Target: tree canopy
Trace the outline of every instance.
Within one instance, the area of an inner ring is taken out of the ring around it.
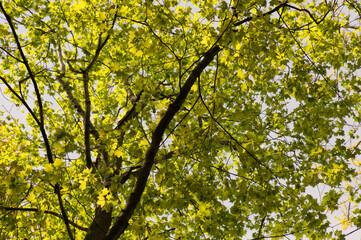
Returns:
[[[74,0],[2,0],[0,4],[0,87],[3,94],[0,127],[0,239],[13,239],[255,239],[293,237],[297,239],[341,239],[348,235],[347,231],[336,229],[330,219],[334,213],[343,228],[361,229],[360,189],[359,126],[361,119],[360,73],[361,61],[360,30],[361,4],[356,0],[251,0],[182,0]]]

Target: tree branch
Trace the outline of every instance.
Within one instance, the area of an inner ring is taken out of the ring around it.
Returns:
[[[6,82],[6,84],[15,96],[19,98],[19,100],[23,103],[30,113],[36,122],[40,129],[44,143],[46,148],[47,158],[50,164],[54,163],[49,141],[47,135],[44,124],[44,120],[43,107],[40,92],[36,82],[35,77],[31,69],[27,59],[24,53],[21,45],[16,31],[11,18],[7,13],[4,8],[1,1],[0,3],[0,8],[4,15],[11,29],[19,52],[23,61],[22,61],[25,66],[33,84],[36,95],[39,108],[40,122],[35,114],[27,104],[25,100],[18,95],[10,86],[5,79],[1,77],[1,81]],[[54,189],[58,199],[59,205],[67,231],[68,235],[71,240],[75,240],[69,224],[69,220],[62,201],[59,183],[56,183]]]
[[[91,155],[90,142],[90,120],[91,104],[88,87],[89,79],[88,71],[84,71],[83,74],[83,87],[85,103],[85,115],[83,119],[84,130],[84,134],[85,154],[87,168],[91,169],[92,165]]]
[[[37,124],[39,125],[40,123],[38,119],[33,111],[24,99],[13,89],[4,77],[0,76],[0,78],[2,81],[12,93],[13,94],[17,97],[29,112]],[[51,161],[50,163],[52,163]]]
[[[124,232],[128,225],[128,222],[140,200],[143,193],[152,167],[154,163],[154,159],[158,151],[164,132],[175,115],[179,111],[187,96],[192,86],[201,73],[211,62],[216,54],[221,50],[219,46],[216,45],[209,50],[204,56],[203,58],[191,72],[190,75],[182,87],[174,102],[170,104],[165,114],[161,119],[152,135],[152,141],[147,151],[141,167],[139,171],[139,176],[131,194],[124,208],[109,231],[105,238],[107,240],[113,240],[118,239],[120,235]]]
[[[101,51],[107,42],[110,37],[109,33],[103,42],[100,33],[98,41],[98,45],[95,54],[87,67],[83,72],[84,92],[85,103],[86,107],[84,119],[85,137],[85,150],[86,154],[87,166],[90,169],[92,165],[91,160],[90,152],[89,131],[89,127],[91,126],[90,115],[91,109],[89,93],[88,89],[89,77],[89,73],[98,58]],[[111,219],[112,212],[112,208],[108,211],[104,210],[98,205],[96,208],[93,220],[85,238],[87,240],[95,240],[102,239],[106,234],[111,224],[112,218]],[[109,158],[107,150],[102,150],[103,159],[106,165],[109,166]],[[112,24],[111,29],[114,27],[117,16],[118,7],[116,6],[116,12],[114,16]],[[110,182],[106,177],[105,182]]]
[[[262,231],[263,226],[266,218],[268,216],[266,215],[262,218],[260,226],[258,231],[257,238],[261,237]]]
[[[1,51],[2,50],[7,54],[13,58],[17,61],[23,63],[25,63],[23,61],[16,57],[4,48],[0,46]]]
[[[111,224],[111,210],[107,211],[103,209],[98,205],[96,208],[93,220],[88,230],[88,232],[85,238],[85,240],[98,240],[104,238]]]
[[[329,9],[326,13],[319,21],[316,20],[312,14],[308,9],[303,9],[303,8],[301,9],[294,6],[286,3],[284,6],[294,9],[301,12],[305,12],[310,16],[314,23],[318,24],[316,25],[320,24],[331,11]]]
[[[279,5],[273,9],[263,14],[263,16],[269,15],[277,11],[281,8],[287,5],[287,1]],[[253,20],[254,17],[250,16],[252,17],[248,17],[240,21],[235,23],[234,26],[238,26],[250,21]]]
[[[99,56],[100,53],[102,49],[105,45],[109,39],[110,37],[110,35],[108,33],[104,41],[102,43],[102,39],[101,37],[102,33],[100,33],[98,40],[98,45],[95,54],[89,64],[85,70],[87,72],[89,72],[92,67],[96,61]],[[118,11],[118,7],[116,4],[116,12],[113,19],[112,24],[113,25],[109,28],[112,29],[113,29],[117,18],[118,17],[117,15]]]
[[[109,231],[105,238],[107,240],[113,240],[118,239],[121,234],[125,231],[129,224],[128,222],[140,200],[142,194],[143,194],[150,171],[154,163],[154,159],[159,149],[163,136],[164,132],[175,115],[179,110],[184,102],[191,88],[204,69],[208,66],[215,56],[221,49],[218,45],[214,45],[204,56],[203,58],[191,72],[188,78],[182,87],[174,102],[170,104],[165,114],[161,119],[152,135],[152,141],[147,151],[141,167],[139,171],[139,176],[131,194],[124,208]],[[288,2],[285,2],[263,15],[271,14],[284,6]],[[253,19],[251,16],[239,22],[234,24],[235,27]]]
[[[61,69],[60,75],[56,76],[56,80],[59,82],[63,89],[66,93],[69,100],[74,107],[82,118],[83,118],[83,121],[86,117],[86,116],[85,112],[77,100],[72,93],[69,84],[64,81],[63,78],[65,75],[65,66],[62,53],[60,42],[58,42],[57,50],[58,54],[58,59],[60,66],[60,71]],[[92,123],[93,122],[89,121],[89,126],[90,134],[92,134],[93,135],[95,139],[99,139],[99,134],[95,127]],[[103,157],[104,162],[107,163],[109,162],[109,158],[108,154],[105,150],[101,150]]]
[[[4,15],[12,31],[16,44],[21,56],[22,60],[21,62],[25,65],[26,68],[34,87],[37,98],[37,101],[39,108],[40,121],[33,111],[30,112],[40,129],[46,148],[49,163],[53,163],[53,157],[51,151],[50,145],[48,139],[44,126],[44,122],[43,109],[40,92],[36,82],[35,77],[32,71],[25,55],[23,51],[16,31],[11,18],[6,12],[1,2],[0,3],[0,8]],[[22,101],[23,104],[26,101]],[[27,107],[28,111],[30,108]]]
[[[40,121],[41,125],[44,125],[43,107],[42,104],[40,92],[38,87],[33,73],[31,69],[27,59],[23,51],[16,31],[14,26],[12,22],[12,18],[7,13],[3,7],[2,3],[0,3],[0,7],[10,27],[17,46],[19,52],[22,59],[22,61],[21,61],[25,66],[28,72],[33,83],[36,95],[40,113]]]
[[[19,211],[36,212],[43,212],[57,217],[61,219],[64,219],[62,215],[58,213],[52,211],[46,210],[40,210],[36,208],[29,208],[11,207],[6,207],[0,206],[0,209],[3,209],[7,211]],[[88,229],[79,225],[74,222],[69,220],[69,224],[70,224],[78,229],[82,231],[87,231]]]
[[[138,102],[139,101],[141,96],[143,92],[143,90],[142,89],[138,95],[137,95],[136,99],[133,100],[134,104],[132,108],[128,111],[126,113],[120,121],[119,119],[119,121],[116,128],[114,129],[120,130],[123,125],[132,118],[137,115],[136,107]]]
[[[88,86],[89,82],[89,73],[99,56],[101,51],[107,42],[110,37],[109,33],[103,42],[102,41],[102,33],[100,33],[98,39],[98,43],[97,48],[95,54],[90,62],[84,71],[82,71],[83,77],[83,87],[85,103],[85,114],[83,119],[84,127],[84,132],[85,152],[87,168],[91,169],[92,165],[91,157],[90,140],[90,126],[92,125],[90,119],[91,107],[91,103],[90,99]],[[113,28],[117,17],[117,12],[114,16],[112,24],[111,29]],[[103,159],[108,166],[109,164],[108,157],[107,157]]]

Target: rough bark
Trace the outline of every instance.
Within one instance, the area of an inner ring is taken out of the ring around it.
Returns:
[[[105,237],[108,230],[111,224],[111,211],[108,211],[102,210],[100,206],[97,206],[95,213],[95,216],[90,226],[87,234],[85,238],[85,240],[97,240],[102,239]]]

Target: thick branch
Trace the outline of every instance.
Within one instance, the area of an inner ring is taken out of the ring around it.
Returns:
[[[62,213],[62,219],[63,219],[67,229],[69,236],[70,239],[74,239],[69,225],[70,222],[68,218],[67,219],[67,214],[63,205],[63,204],[59,187],[59,185],[57,182],[54,189],[57,196],[58,197],[59,205],[60,208]],[[14,95],[21,101],[36,121],[37,121],[37,119],[31,108],[28,105],[24,99],[19,96],[16,92],[9,84],[6,80],[6,79],[0,76],[0,78]],[[49,158],[49,162],[52,163],[54,162],[50,162],[50,159]]]
[[[19,39],[11,18],[7,13],[3,7],[2,3],[0,3],[0,7],[12,31],[18,50],[22,59],[22,62],[25,66],[29,74],[33,84],[37,98],[40,114],[40,121],[41,125],[44,125],[43,113],[43,109],[40,92],[36,82],[35,77],[31,69],[27,59],[24,53]]]
[[[85,104],[85,117],[83,118],[84,130],[85,153],[87,168],[91,169],[92,165],[91,157],[90,140],[90,119],[91,105],[88,86],[89,80],[88,72],[86,71],[84,72],[83,73],[83,85]]]
[[[132,215],[136,207],[139,202],[145,188],[148,177],[149,177],[150,171],[154,163],[154,159],[157,153],[165,131],[169,124],[184,102],[191,88],[201,73],[211,62],[216,54],[221,50],[219,46],[215,45],[206,53],[204,57],[191,72],[190,76],[182,87],[174,102],[170,104],[165,114],[158,124],[152,136],[152,141],[146,153],[145,159],[143,161],[141,169],[139,171],[139,176],[127,203],[122,212],[117,218],[115,222],[109,231],[105,239],[108,240],[116,240],[124,232],[128,225],[128,222]],[[286,2],[264,14],[265,15],[271,14],[286,5]],[[234,24],[235,27],[253,19],[252,16]]]
[[[57,76],[56,79],[59,82],[63,89],[66,93],[69,100],[83,119],[85,119],[85,112],[77,100],[72,93],[69,84],[64,81],[63,78],[65,75],[65,65],[63,60],[62,51],[60,44],[59,42],[57,48],[59,62],[61,71],[60,75]],[[90,132],[97,140],[99,138],[99,134],[92,122],[89,122]]]
[[[90,120],[91,104],[89,94],[88,84],[89,82],[89,73],[91,69],[94,65],[99,56],[101,51],[106,44],[110,37],[109,33],[103,42],[102,41],[102,34],[100,34],[98,38],[98,43],[97,48],[95,54],[90,62],[84,71],[82,71],[83,75],[83,87],[85,103],[85,115],[83,119],[84,127],[85,152],[86,158],[87,167],[90,169],[92,166],[91,156],[90,143],[90,126],[92,125]],[[104,159],[103,159],[108,166],[109,163],[108,158],[108,154],[104,151],[103,153]],[[114,16],[112,24],[111,29],[113,28],[117,17],[117,12]]]
[[[40,92],[36,82],[35,77],[31,69],[27,59],[24,53],[21,45],[16,31],[11,18],[6,12],[1,2],[0,3],[0,8],[3,13],[4,14],[13,34],[18,50],[20,53],[23,63],[25,66],[33,84],[35,92],[37,97],[37,101],[39,108],[40,122],[35,114],[26,103],[26,101],[22,98],[11,88],[9,84],[6,84],[12,92],[16,95],[29,111],[39,127],[43,138],[46,149],[47,157],[50,164],[54,163],[49,141],[47,135],[44,124],[44,120],[43,107]],[[67,231],[69,237],[71,240],[75,239],[69,225],[69,220],[63,204],[60,191],[59,184],[57,183],[54,188],[56,194],[58,198],[59,205]],[[4,78],[1,79],[6,82]]]
[[[57,183],[54,188],[58,199],[59,205],[59,207],[61,211],[63,217],[64,223],[65,223],[69,238],[72,240],[74,240],[75,239],[69,225],[70,222],[68,218],[67,213],[64,207],[60,190],[60,186],[59,183]]]
[[[35,212],[44,212],[44,213],[52,215],[57,217],[61,219],[64,219],[62,215],[58,213],[52,211],[46,210],[40,210],[36,208],[29,208],[11,207],[2,207],[1,205],[0,209],[3,209],[7,211],[18,211]],[[69,224],[70,224],[78,229],[82,231],[87,231],[88,229],[79,225],[74,222],[69,220]]]
[[[100,206],[97,206],[95,211],[95,215],[86,235],[85,240],[98,240],[104,238],[111,224],[111,210],[107,211],[103,209],[102,210]]]
[[[39,107],[40,114],[40,120],[38,119],[33,111],[30,112],[32,116],[38,125],[40,129],[43,138],[47,153],[48,159],[50,163],[53,163],[53,158],[48,139],[44,126],[43,109],[40,92],[36,82],[35,77],[32,71],[25,55],[23,51],[16,31],[11,18],[6,12],[1,2],[0,1],[0,6],[1,10],[5,16],[8,23],[12,31],[16,44],[21,56],[22,60],[22,62],[25,66],[28,72],[34,87],[37,98],[37,102]]]
[[[60,84],[66,93],[69,100],[77,111],[80,116],[84,119],[85,117],[85,112],[77,100],[73,95],[71,91],[70,86],[61,78],[57,77],[57,80]],[[94,125],[90,122],[90,133],[97,139],[99,138],[99,134]]]
[[[60,75],[57,76],[56,79],[60,84],[66,93],[69,100],[74,107],[82,118],[83,118],[84,121],[85,117],[86,119],[85,112],[77,100],[72,93],[69,84],[64,81],[63,78],[65,75],[65,65],[63,59],[62,50],[59,42],[57,48],[58,55],[58,59],[60,66],[60,71],[61,69]],[[90,133],[91,134],[93,135],[95,139],[99,139],[99,134],[95,127],[92,123],[93,122],[89,121],[89,125]],[[101,150],[103,157],[104,162],[107,163],[109,162],[109,158],[108,154],[105,150]]]
[[[101,33],[98,38],[98,43],[97,48],[95,54],[89,64],[85,70],[85,72],[89,72],[90,71],[92,67],[95,63],[99,56],[100,52],[102,48],[103,47],[108,39],[109,35],[107,37],[104,42],[104,45],[102,44],[102,40]]]
[[[90,136],[91,131],[96,134],[96,139],[99,135],[94,126],[90,121],[91,103],[90,101],[88,85],[89,81],[89,77],[88,72],[95,61],[96,58],[94,57],[92,62],[88,67],[86,71],[83,72],[83,91],[85,102],[85,113],[81,106],[72,94],[69,87],[67,83],[64,82],[62,78],[65,76],[65,65],[63,59],[60,43],[58,43],[57,49],[58,55],[58,59],[60,66],[61,72],[59,76],[57,76],[57,80],[62,86],[64,90],[65,90],[70,101],[82,117],[83,118],[84,134],[85,155],[87,168],[91,169],[92,165],[91,157]],[[99,37],[99,41],[101,41],[101,37]],[[96,56],[100,54],[98,53]]]
[[[128,222],[140,200],[145,188],[148,177],[149,177],[150,171],[154,163],[154,159],[158,151],[164,132],[175,115],[179,110],[184,102],[192,86],[201,73],[210,63],[216,54],[220,51],[220,47],[216,45],[207,52],[204,57],[191,72],[191,73],[187,80],[182,87],[174,102],[170,104],[165,114],[158,124],[152,136],[152,141],[147,151],[140,170],[138,179],[126,205],[112,227],[109,231],[105,239],[110,240],[117,239],[124,232],[128,225]]]
[[[89,93],[88,89],[89,77],[89,73],[99,56],[101,51],[111,36],[108,34],[103,42],[100,33],[98,41],[98,45],[94,56],[89,64],[83,72],[85,106],[86,106],[84,119],[85,137],[85,150],[86,154],[87,166],[89,169],[92,166],[90,152],[89,133],[90,133],[89,129],[91,125],[90,117],[90,113],[91,109]],[[94,218],[91,224],[88,232],[85,238],[87,240],[96,240],[100,239],[104,237],[111,224],[111,218],[112,212],[111,208],[108,212],[97,205]],[[108,151],[102,150],[103,159],[106,165],[109,165],[109,160]],[[117,16],[117,11],[114,16],[112,24],[111,29],[114,27]],[[94,138],[99,138],[99,133],[98,135]],[[110,182],[107,179],[106,182]]]

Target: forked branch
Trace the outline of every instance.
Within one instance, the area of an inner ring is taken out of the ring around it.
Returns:
[[[51,149],[47,134],[45,128],[43,108],[42,97],[32,70],[22,48],[19,38],[14,25],[13,26],[12,18],[8,15],[3,6],[2,2],[0,2],[0,8],[5,17],[12,32],[14,38],[23,63],[25,66],[28,73],[33,84],[36,96],[39,109],[39,113],[40,121],[34,112],[28,105],[24,99],[19,95],[16,92],[8,83],[5,78],[1,77],[1,79],[7,86],[10,90],[24,105],[30,113],[36,122],[39,128],[46,148],[47,158],[50,164],[54,163]],[[57,183],[54,188],[56,194],[58,199],[59,205],[69,238],[72,240],[74,239],[73,233],[72,233],[66,211],[64,207],[60,190],[59,183]]]
[[[113,240],[118,239],[120,235],[124,232],[128,225],[128,222],[140,200],[145,188],[152,166],[153,166],[155,157],[159,149],[163,136],[164,132],[177,112],[179,111],[189,93],[191,88],[201,73],[211,62],[216,54],[221,50],[219,46],[215,45],[207,52],[206,52],[203,58],[191,72],[188,78],[182,87],[174,102],[170,104],[166,112],[158,124],[153,134],[151,143],[147,151],[141,167],[139,171],[139,176],[126,205],[118,217],[105,238],[107,240]]]
[[[63,219],[63,216],[60,214],[52,211],[46,210],[40,210],[36,208],[31,208],[13,207],[6,207],[0,206],[0,209],[3,209],[7,211],[18,211],[35,212],[41,212],[55,216],[61,219]],[[87,231],[88,229],[82,226],[81,226],[70,220],[69,219],[69,224],[73,226],[82,231]]]

